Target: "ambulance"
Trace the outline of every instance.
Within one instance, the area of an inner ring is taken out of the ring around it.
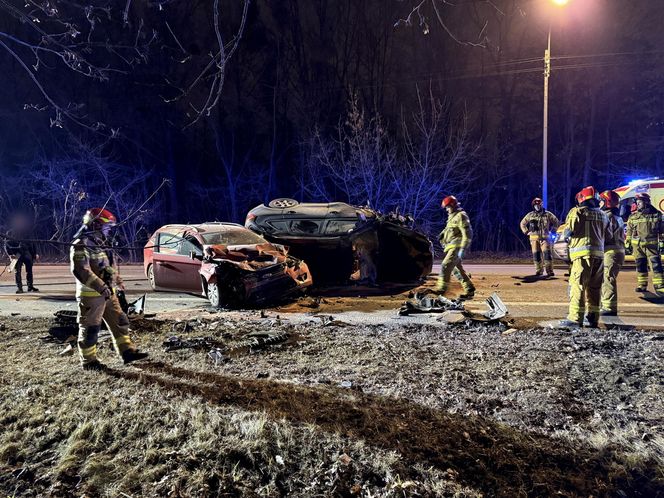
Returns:
[[[626,185],[613,189],[620,197],[620,209],[619,214],[626,222],[636,201],[636,195],[640,193],[646,193],[650,195],[652,205],[660,211],[664,213],[664,179],[656,178],[635,179],[631,181]],[[565,226],[563,223],[555,233],[552,253],[555,258],[569,263],[569,255],[567,243],[563,235]],[[626,261],[634,262],[634,258],[630,250],[626,250]],[[664,253],[661,258],[664,260]]]

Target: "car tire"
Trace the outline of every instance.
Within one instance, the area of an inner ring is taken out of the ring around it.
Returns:
[[[282,209],[296,207],[299,203],[298,201],[290,198],[278,198],[269,202],[268,207],[273,208],[277,208]]]
[[[156,291],[156,286],[154,274],[154,268],[152,264],[149,264],[147,270],[147,277],[150,288],[154,291]]]
[[[221,306],[220,294],[219,289],[216,283],[207,283],[207,297],[211,305],[216,308],[220,308]]]

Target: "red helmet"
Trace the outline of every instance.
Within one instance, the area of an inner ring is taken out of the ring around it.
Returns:
[[[651,198],[649,194],[644,192],[642,193],[637,193],[635,197],[638,200],[642,200],[648,203],[652,202],[651,201]]]
[[[117,222],[115,215],[106,209],[102,208],[90,208],[85,214],[83,218],[83,224],[89,227],[94,228],[100,228],[107,224],[115,225]]]
[[[448,206],[452,206],[450,207],[455,208],[458,206],[458,200],[453,196],[451,195],[444,198],[441,204],[442,207],[444,208]]]
[[[598,199],[597,193],[593,186],[588,186],[579,191],[576,195],[576,200],[578,204],[580,204],[585,201],[592,199]]]
[[[532,200],[531,204],[534,208],[535,205],[542,205],[543,203],[542,199],[537,197]]]
[[[611,209],[619,207],[620,197],[615,191],[611,190],[607,190],[600,193],[600,198],[604,203],[604,208]]]

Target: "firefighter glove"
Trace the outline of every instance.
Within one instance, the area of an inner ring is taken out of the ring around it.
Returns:
[[[100,292],[100,293],[104,298],[106,300],[110,299],[111,295],[112,297],[112,292],[110,288],[109,287],[105,285]]]

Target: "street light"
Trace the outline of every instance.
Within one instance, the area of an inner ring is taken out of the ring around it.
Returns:
[[[543,120],[543,147],[542,170],[542,197],[544,208],[548,207],[548,185],[547,181],[548,171],[548,86],[551,69],[551,22],[549,24],[547,47],[544,56],[544,97]],[[563,7],[567,5],[570,0],[551,0],[556,6]]]

